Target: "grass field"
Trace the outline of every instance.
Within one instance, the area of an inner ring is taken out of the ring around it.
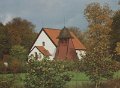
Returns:
[[[73,75],[72,79],[68,84],[67,82],[67,86],[66,84],[67,88],[79,88],[79,87],[81,84],[90,83],[89,77],[88,77],[83,73],[73,72],[71,72],[69,73]],[[14,86],[16,86],[16,88],[24,88],[24,81],[23,80],[25,79],[25,75],[27,74],[24,73],[20,73],[15,75],[15,79]],[[0,74],[0,78],[7,78],[5,77],[9,78],[10,81],[13,77],[13,74]],[[120,78],[120,72],[119,70],[116,74],[115,72],[114,78]]]

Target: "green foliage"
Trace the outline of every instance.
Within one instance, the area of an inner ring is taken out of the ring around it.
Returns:
[[[115,49],[115,50],[118,56],[119,54],[120,56],[120,42],[116,42],[118,43],[115,45],[117,45]]]
[[[116,53],[118,53],[116,50],[117,47],[118,49],[117,44],[118,43],[120,42],[120,11],[117,11],[113,17],[112,27],[112,31],[110,32],[111,38],[110,43],[111,41],[111,54],[114,56],[112,58],[116,60],[120,61],[120,55]]]
[[[4,72],[4,62],[0,60],[0,74],[3,70]]]
[[[92,81],[95,82],[101,80],[99,81],[103,80],[103,78],[109,79],[113,77],[115,71],[116,72],[119,68],[119,63],[115,61],[112,61],[111,58],[103,58],[105,59],[101,58],[96,59],[92,58],[85,58],[84,62],[83,62],[85,65],[84,69],[85,73],[89,76]],[[90,61],[91,60],[93,61]]]
[[[18,73],[19,74],[0,74],[0,88],[24,88],[24,82],[23,84],[24,81],[23,80],[25,79],[25,75],[23,72],[22,74]]]
[[[11,48],[10,53],[11,59],[9,59],[9,71],[15,73],[22,72],[26,72],[26,67],[27,55],[27,51],[23,46],[19,45],[15,45]]]
[[[5,27],[1,22],[0,24],[0,58],[4,57],[3,56],[3,52],[4,53],[8,52],[9,48],[9,46],[10,46],[8,41],[7,32]]]
[[[12,86],[14,81],[13,80],[9,80],[9,78],[5,78],[3,79],[4,78],[0,79],[0,88],[11,88],[11,86]]]
[[[10,51],[11,58],[12,57],[18,59],[22,61],[27,61],[27,53],[26,49],[22,46],[18,45],[16,45],[12,47]]]
[[[28,88],[64,88],[65,84],[69,81],[71,80],[70,75],[64,67],[65,67],[64,63],[63,65],[61,61],[56,61],[42,60],[41,62],[35,61],[34,61],[31,63],[29,63],[29,68],[27,76],[25,82],[25,87]]]

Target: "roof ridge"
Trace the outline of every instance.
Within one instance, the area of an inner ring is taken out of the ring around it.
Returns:
[[[45,29],[55,30],[59,30],[61,29],[53,28],[42,28]]]

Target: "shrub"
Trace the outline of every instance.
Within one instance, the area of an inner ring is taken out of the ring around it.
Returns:
[[[0,88],[11,88],[12,87],[14,83],[14,79],[9,79],[9,76],[8,78],[6,74],[6,77],[0,77]]]
[[[19,45],[15,45],[11,48],[10,52],[10,56],[14,58],[20,59],[22,61],[27,61],[27,52],[25,48],[23,46]]]
[[[2,61],[0,61],[0,73],[3,73],[4,71],[4,62]]]
[[[15,59],[11,61],[10,66],[10,70],[15,73],[21,70],[21,64],[20,60],[16,59]]]
[[[21,61],[22,60],[16,59],[11,59],[13,60],[9,61],[9,70],[8,68],[10,74],[11,73],[22,73],[26,72],[27,68],[26,67],[26,63]]]
[[[27,72],[26,69],[27,71],[26,63],[21,61],[22,60],[16,59],[10,59],[12,60],[9,59],[8,63],[8,67],[6,68],[3,61],[0,61],[0,73],[23,73]]]
[[[71,80],[71,78],[70,73],[69,75],[66,69],[65,71],[64,65],[65,64],[60,61],[50,61],[46,59],[44,60],[40,61],[42,62],[35,61],[31,63],[29,63],[29,67],[27,77],[26,75],[25,86],[27,88],[64,88],[65,84],[69,81]]]

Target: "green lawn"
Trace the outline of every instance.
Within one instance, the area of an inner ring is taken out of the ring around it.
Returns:
[[[71,72],[69,73],[73,75],[72,79],[68,84],[67,82],[67,86],[66,84],[67,88],[79,88],[79,87],[81,84],[90,83],[89,78],[90,77],[88,77],[83,73],[75,72]],[[24,88],[24,81],[23,81],[25,78],[25,73],[21,73],[14,75],[16,76],[14,84],[16,87],[17,88]],[[13,74],[0,74],[0,79],[3,78],[7,78],[5,77],[9,78],[10,81],[13,77]],[[119,71],[115,73],[114,78],[120,78],[120,71]]]
[[[88,77],[83,73],[75,72],[71,72],[69,73],[73,75],[72,81],[89,81],[89,77]]]
[[[75,72],[71,72],[69,73],[73,75],[73,76],[72,80],[68,83],[67,84],[67,88],[80,88],[78,87],[82,85],[81,84],[87,83],[91,82],[89,81],[89,77],[88,77],[83,73]]]

